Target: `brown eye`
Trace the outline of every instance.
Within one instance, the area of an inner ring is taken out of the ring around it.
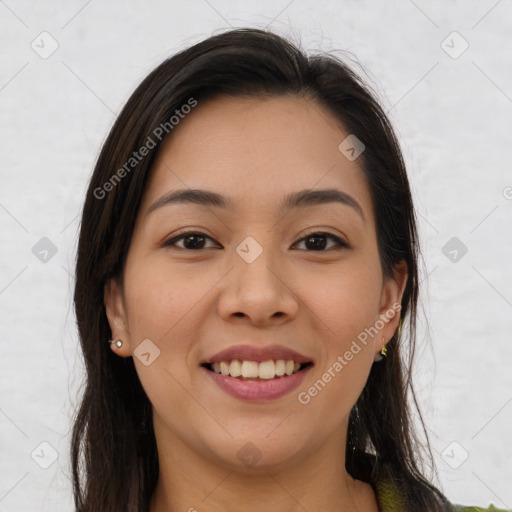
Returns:
[[[169,240],[163,243],[165,247],[173,246],[177,247],[181,249],[192,250],[196,250],[205,249],[204,244],[206,240],[212,240],[211,238],[202,233],[198,232],[194,232],[190,231],[182,234]],[[176,243],[183,240],[183,246],[178,246]]]
[[[207,248],[205,244],[207,240],[214,241],[210,237],[200,232],[190,231],[181,234],[166,241],[163,245],[166,247],[175,247],[186,250],[195,251]],[[325,252],[329,240],[333,241],[335,246],[328,249],[345,248],[349,248],[348,244],[338,237],[330,233],[324,232],[314,232],[299,240],[296,244],[303,242],[306,244],[306,251]],[[183,241],[183,245],[176,244]]]
[[[311,251],[324,252],[327,244],[326,240],[329,239],[335,242],[335,248],[349,248],[349,245],[338,237],[330,233],[322,232],[314,232],[301,239],[298,243],[305,242],[307,249]]]

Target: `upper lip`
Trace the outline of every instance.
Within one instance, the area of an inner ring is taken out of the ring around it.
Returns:
[[[241,360],[261,362],[269,360],[291,360],[303,364],[313,362],[310,358],[282,345],[271,345],[264,347],[256,347],[248,345],[238,345],[223,350],[208,358],[201,361],[201,365],[213,363],[219,363],[223,361],[231,361],[235,359]]]

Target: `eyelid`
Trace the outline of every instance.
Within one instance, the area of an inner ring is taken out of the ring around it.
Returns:
[[[330,232],[317,227],[318,228],[313,228],[299,238],[293,243],[292,247],[303,241],[307,238],[313,235],[323,236],[332,240],[337,244],[337,249],[345,248],[346,249],[351,248],[351,245],[343,238]],[[199,235],[219,245],[212,237],[201,231],[201,229],[187,228],[183,228],[182,230],[178,230],[171,238],[167,239],[163,242],[162,246],[167,247],[177,247],[173,244],[187,237],[187,235]],[[177,248],[190,252],[199,252],[205,249],[185,249],[181,247]],[[329,250],[320,251],[306,250],[303,252],[329,252]]]
[[[162,243],[162,247],[172,247],[174,243],[188,236],[193,235],[200,235],[206,239],[208,239],[214,242],[219,245],[212,237],[203,232],[203,228],[199,229],[200,228],[182,228],[174,233],[171,238],[166,238]],[[193,250],[187,250],[191,252]],[[180,249],[184,248],[178,247]]]
[[[350,248],[351,246],[346,239],[345,235],[337,235],[328,230],[324,229],[320,227],[311,227],[307,232],[300,237],[294,245],[298,242],[302,241],[306,238],[313,235],[319,235],[328,237],[333,239],[343,247]]]

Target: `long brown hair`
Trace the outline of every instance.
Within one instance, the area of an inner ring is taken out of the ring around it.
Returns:
[[[154,160],[165,134],[172,137],[171,117],[185,105],[220,96],[301,95],[325,106],[346,129],[364,143],[365,149],[359,160],[368,182],[375,213],[380,260],[384,274],[389,275],[399,262],[406,261],[408,277],[400,312],[403,329],[389,341],[386,361],[374,365],[362,393],[350,414],[347,446],[346,469],[353,477],[368,482],[385,477],[398,485],[408,504],[407,509],[421,512],[445,510],[445,499],[423,476],[422,456],[434,467],[426,433],[425,454],[419,453],[409,402],[419,411],[410,378],[414,353],[418,291],[418,246],[415,216],[405,166],[395,134],[375,95],[359,76],[337,57],[326,54],[308,56],[288,41],[268,31],[253,29],[237,29],[213,36],[167,59],[145,78],[126,103],[105,141],[90,181],[82,215],[77,258],[74,303],[86,373],[85,389],[74,421],[71,450],[74,500],[77,512],[146,512],[158,478],[158,455],[152,424],[151,404],[139,381],[132,358],[121,358],[112,353],[107,342],[111,335],[103,301],[104,285],[111,276],[122,280],[123,269],[141,200]],[[144,159],[133,156],[143,147],[149,148]]]

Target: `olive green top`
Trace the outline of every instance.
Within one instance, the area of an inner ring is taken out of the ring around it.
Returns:
[[[390,481],[379,480],[374,485],[379,511],[384,512],[407,512],[405,507],[404,500],[395,486]],[[503,509],[498,509],[491,504],[488,509],[474,506],[466,506],[453,504],[452,512],[512,512],[512,511]]]
[[[466,506],[455,506],[454,508],[454,512],[493,512],[491,511],[498,512],[509,512],[504,509],[500,509],[496,508],[492,505],[489,506],[491,507],[483,509],[485,508]]]

